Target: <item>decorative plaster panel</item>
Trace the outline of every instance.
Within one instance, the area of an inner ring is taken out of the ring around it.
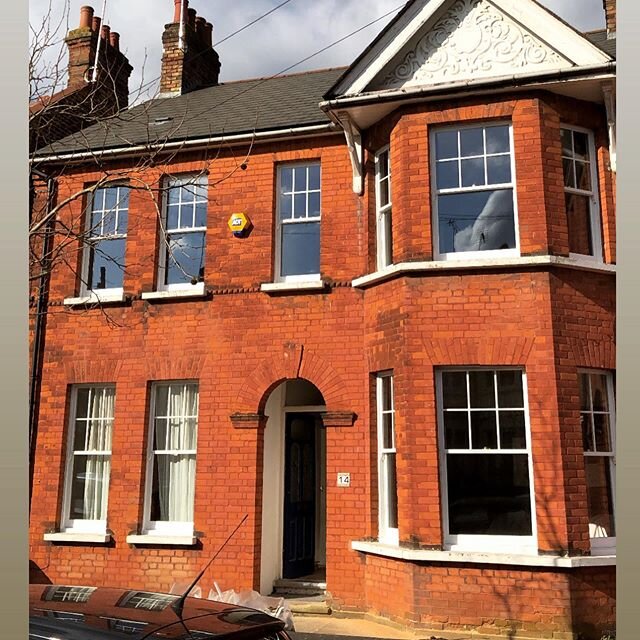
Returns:
[[[450,8],[427,33],[412,42],[399,63],[389,72],[384,73],[373,83],[377,89],[394,89],[485,77],[496,77],[570,67],[571,63],[519,24],[501,12],[489,0],[456,0]]]

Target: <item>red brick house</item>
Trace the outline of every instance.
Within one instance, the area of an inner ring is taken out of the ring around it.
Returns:
[[[63,224],[89,227],[91,237],[52,273],[43,360],[31,519],[31,559],[51,581],[74,585],[103,584],[162,591],[195,575],[246,514],[248,518],[201,582],[270,593],[279,579],[298,579],[322,570],[333,608],[378,615],[416,628],[467,630],[512,637],[595,638],[615,625],[615,2],[607,2],[608,31],[581,34],[532,0],[411,0],[349,68],[221,84],[207,23],[192,11],[181,29],[179,0],[173,22],[164,29],[162,97],[128,110],[115,128],[92,127],[40,151],[38,166],[57,173],[58,199],[71,198],[58,217]]]

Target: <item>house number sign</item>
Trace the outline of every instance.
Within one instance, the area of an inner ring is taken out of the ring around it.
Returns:
[[[338,473],[337,476],[337,486],[340,487],[349,487],[350,485],[350,473]]]

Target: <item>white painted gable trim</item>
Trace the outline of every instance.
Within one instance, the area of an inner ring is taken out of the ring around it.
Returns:
[[[401,59],[402,52],[414,36],[422,30],[428,31],[456,0],[417,0],[396,23],[391,25],[388,30],[355,67],[349,71],[345,77],[332,92],[335,95],[351,96],[363,93],[374,80],[397,59]],[[613,60],[576,31],[552,15],[532,0],[483,0],[514,21],[567,61],[570,66],[588,66],[606,63]]]

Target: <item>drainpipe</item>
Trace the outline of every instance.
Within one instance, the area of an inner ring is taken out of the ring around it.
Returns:
[[[45,226],[41,260],[41,273],[39,279],[38,294],[32,349],[29,400],[29,464],[30,468],[29,481],[29,502],[31,498],[33,484],[33,469],[37,429],[37,420],[39,403],[38,398],[40,390],[47,305],[48,303],[50,256],[55,222],[55,218],[51,218]],[[35,201],[35,192],[33,181],[34,174],[47,182],[47,198],[46,215],[51,211],[54,205],[56,190],[56,183],[54,178],[37,170],[32,169],[30,175],[30,210],[29,214],[31,223],[33,205]]]

